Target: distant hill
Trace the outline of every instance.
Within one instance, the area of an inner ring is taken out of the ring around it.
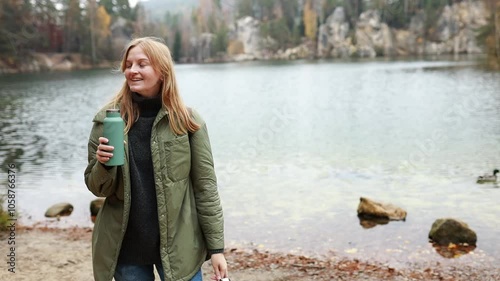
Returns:
[[[173,13],[178,12],[184,10],[191,10],[191,8],[197,6],[200,0],[150,0],[146,1],[144,0],[140,0],[140,4],[144,6],[146,11],[154,18],[163,18],[168,10]]]

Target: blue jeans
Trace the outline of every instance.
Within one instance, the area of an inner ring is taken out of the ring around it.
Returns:
[[[115,281],[154,281],[155,279],[153,269],[153,264],[147,265],[137,265],[121,264],[117,264],[115,271],[114,277]],[[164,281],[164,272],[161,264],[154,264],[159,274],[161,280]],[[201,268],[190,281],[203,281]]]

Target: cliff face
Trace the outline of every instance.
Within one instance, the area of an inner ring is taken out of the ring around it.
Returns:
[[[391,28],[380,20],[380,13],[376,11],[367,11],[361,14],[357,25],[354,31],[354,38],[345,37],[350,32],[345,30],[347,23],[341,20],[344,12],[339,8],[331,15],[325,24],[320,27],[320,33],[318,43],[318,57],[333,57],[357,55],[361,57],[374,57],[378,55],[428,55],[451,54],[474,54],[483,52],[476,42],[476,33],[479,28],[487,24],[488,11],[482,1],[456,3],[451,6],[446,6],[439,17],[437,25],[425,30],[425,14],[421,12],[413,17],[408,30],[403,30]]]
[[[427,14],[420,12],[413,16],[407,29],[396,29],[389,26],[382,20],[380,10],[369,10],[362,13],[354,26],[348,22],[345,10],[341,7],[337,7],[318,28],[317,41],[304,40],[302,44],[292,48],[276,50],[277,41],[270,37],[262,38],[260,34],[261,22],[248,16],[238,20],[230,27],[227,36],[231,46],[238,46],[237,51],[231,51],[229,46],[227,54],[215,54],[213,48],[214,34],[204,33],[197,37],[191,38],[189,52],[183,62],[201,62],[278,59],[327,58],[369,57],[384,56],[435,55],[448,54],[475,54],[485,52],[478,45],[476,38],[478,30],[487,24],[489,13],[482,0],[464,1],[443,8],[432,27],[426,21]],[[92,65],[84,60],[80,54],[34,54],[28,59],[24,59],[22,63],[10,61],[6,59],[0,60],[0,74],[5,73],[72,70],[100,67],[111,67],[111,63],[105,62],[98,66]],[[117,55],[128,39],[123,34],[114,45],[120,46],[120,50],[116,50]]]
[[[325,23],[319,26],[317,40],[315,49],[309,50],[314,44],[304,44],[295,48],[279,51],[274,54],[263,56],[266,52],[264,48],[265,44],[259,44],[260,48],[256,47],[255,41],[265,42],[262,38],[258,38],[258,32],[252,32],[252,48],[245,48],[245,55],[250,58],[259,59],[271,58],[278,59],[291,59],[299,57],[309,57],[314,56],[322,58],[394,56],[420,55],[461,54],[475,54],[484,52],[476,42],[476,33],[479,28],[487,24],[488,11],[482,1],[464,1],[444,8],[439,16],[436,24],[426,29],[426,15],[421,12],[412,17],[409,28],[404,30],[392,28],[382,21],[380,12],[376,10],[368,10],[360,15],[355,27],[351,26],[347,20],[346,13],[342,7],[337,7],[330,16],[326,19]],[[258,20],[239,21],[235,37],[240,39],[246,47],[249,36],[239,33],[258,29]]]

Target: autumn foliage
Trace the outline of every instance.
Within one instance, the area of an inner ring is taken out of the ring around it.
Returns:
[[[316,39],[317,29],[317,22],[318,18],[313,6],[313,0],[306,0],[304,7],[304,21],[305,33],[306,37],[314,41]]]

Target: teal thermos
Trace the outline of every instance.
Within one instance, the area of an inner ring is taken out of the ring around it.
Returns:
[[[105,165],[110,166],[120,166],[124,164],[124,128],[124,122],[121,117],[119,109],[106,109],[106,117],[104,120],[103,136],[109,140],[107,145],[114,146],[113,155],[110,159]]]

